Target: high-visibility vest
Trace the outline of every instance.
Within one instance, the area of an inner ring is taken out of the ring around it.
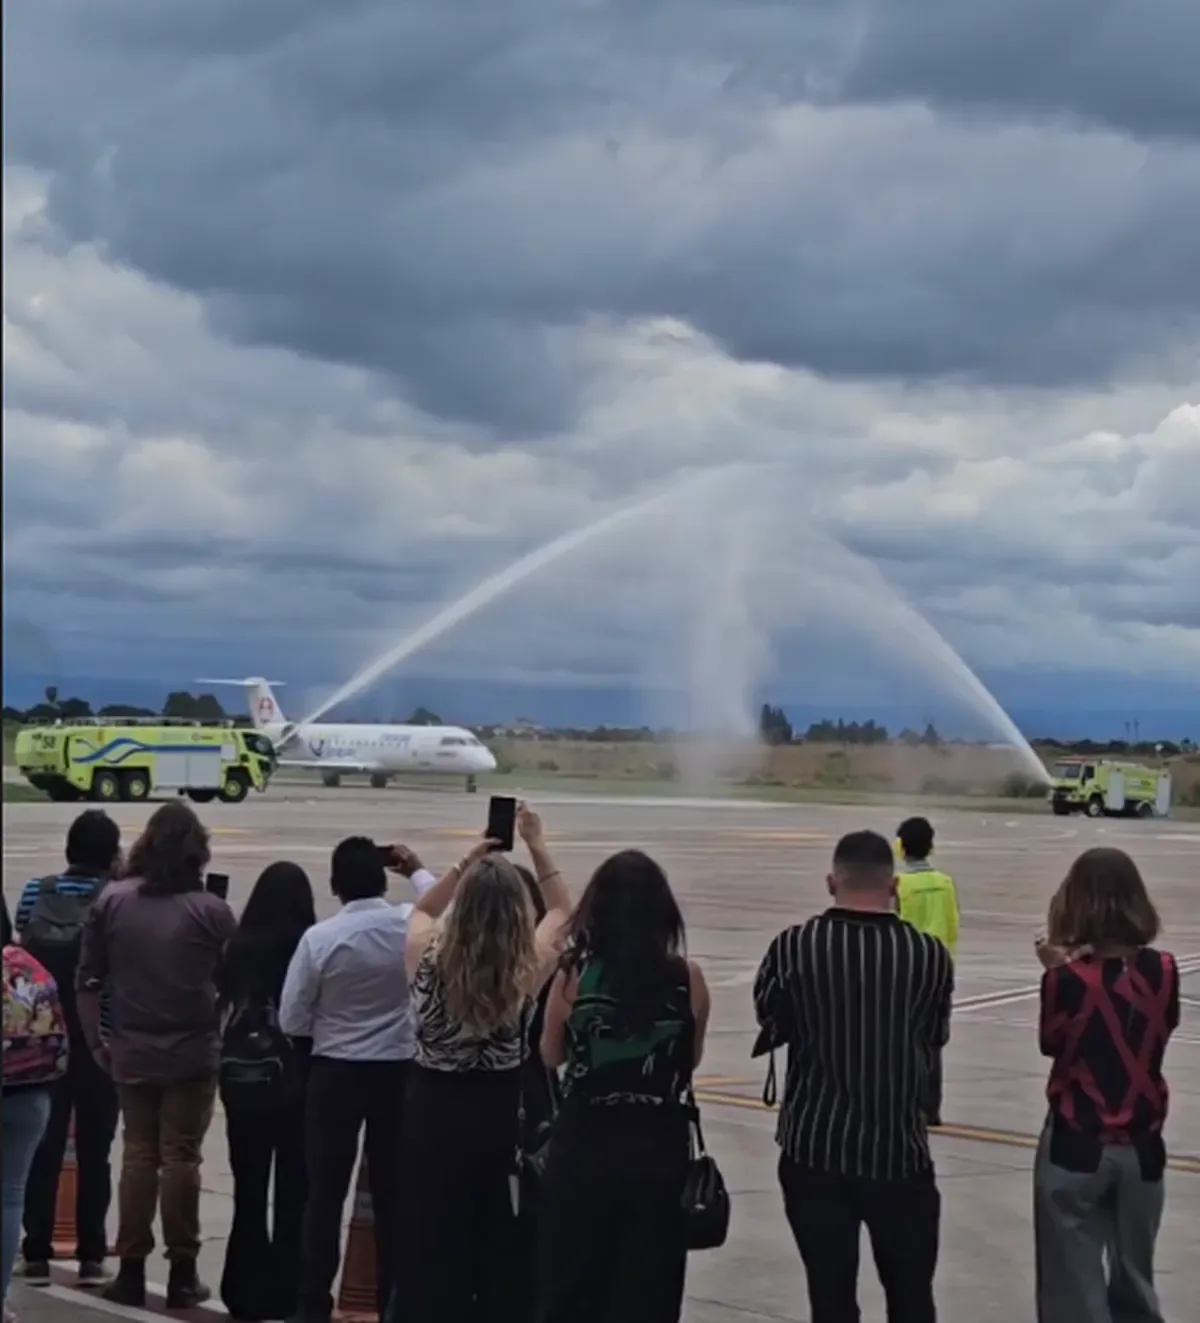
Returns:
[[[935,937],[946,945],[952,957],[956,956],[959,931],[959,911],[955,884],[949,875],[933,867],[927,861],[915,862],[904,861],[897,869],[898,910],[901,918],[923,932]]]

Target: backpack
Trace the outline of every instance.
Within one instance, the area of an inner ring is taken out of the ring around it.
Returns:
[[[3,1044],[2,1081],[4,1090],[51,1085],[66,1073],[69,1048],[68,1030],[56,983],[48,970],[25,949],[10,944],[3,948]]]
[[[300,1075],[295,1047],[281,1028],[273,999],[244,999],[229,1012],[222,1030],[219,1069],[219,1088],[225,1110],[258,1113],[280,1111],[297,1102],[301,1096]]]
[[[93,904],[101,889],[99,881],[87,894],[72,894],[61,892],[58,885],[66,879],[52,875],[40,880],[38,893],[22,932],[22,945],[51,973],[63,990],[72,988],[80,957],[83,933]]]

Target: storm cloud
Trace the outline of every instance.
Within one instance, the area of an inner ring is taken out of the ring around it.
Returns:
[[[1015,666],[1056,657],[1065,627],[1089,664],[1186,672],[1199,660],[1200,450],[1200,10],[1175,0],[991,7],[940,0],[661,0],[517,0],[503,6],[410,0],[110,0],[60,0],[5,13],[6,558],[11,592],[30,620],[68,601],[73,630],[103,630],[125,595],[148,647],[211,631],[206,620],[258,620],[281,635],[319,614],[331,657],[341,637],[411,618],[512,555],[677,474],[738,459],[784,465],[790,509],[874,560],[965,647]],[[580,667],[613,618],[579,627],[546,666]]]
[[[424,409],[525,437],[570,425],[590,371],[559,331],[595,319],[681,318],[735,355],[846,378],[943,379],[1035,386],[1104,383],[1200,327],[1200,150],[1191,138],[1200,91],[1184,71],[1195,19],[1180,5],[1126,6],[1067,4],[1045,19],[1023,3],[998,16],[937,0],[903,4],[520,4],[493,9],[384,1],[280,6],[115,4],[100,12],[82,1],[22,8],[9,20],[8,152],[51,173],[48,218],[69,241],[96,241],[110,258],[202,298],[218,334],[369,370]]]

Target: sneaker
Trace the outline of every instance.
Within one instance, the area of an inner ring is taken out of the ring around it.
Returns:
[[[108,1285],[113,1279],[113,1275],[108,1271],[103,1262],[91,1261],[84,1261],[79,1264],[78,1277],[78,1283],[81,1288],[92,1289]]]
[[[49,1261],[44,1260],[27,1260],[23,1264],[18,1275],[23,1281],[32,1286],[49,1286],[52,1281]]]

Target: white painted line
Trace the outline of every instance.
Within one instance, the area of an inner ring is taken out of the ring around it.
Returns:
[[[109,1315],[122,1320],[133,1320],[137,1323],[163,1323],[163,1319],[178,1316],[174,1312],[170,1314],[112,1303],[101,1298],[100,1293],[58,1285],[51,1285],[32,1289],[65,1303]],[[228,1317],[228,1312],[220,1302],[214,1300],[206,1303],[197,1310],[187,1312],[193,1316],[210,1313],[216,1316]],[[147,1283],[147,1293],[165,1301],[165,1287],[158,1284]]]

